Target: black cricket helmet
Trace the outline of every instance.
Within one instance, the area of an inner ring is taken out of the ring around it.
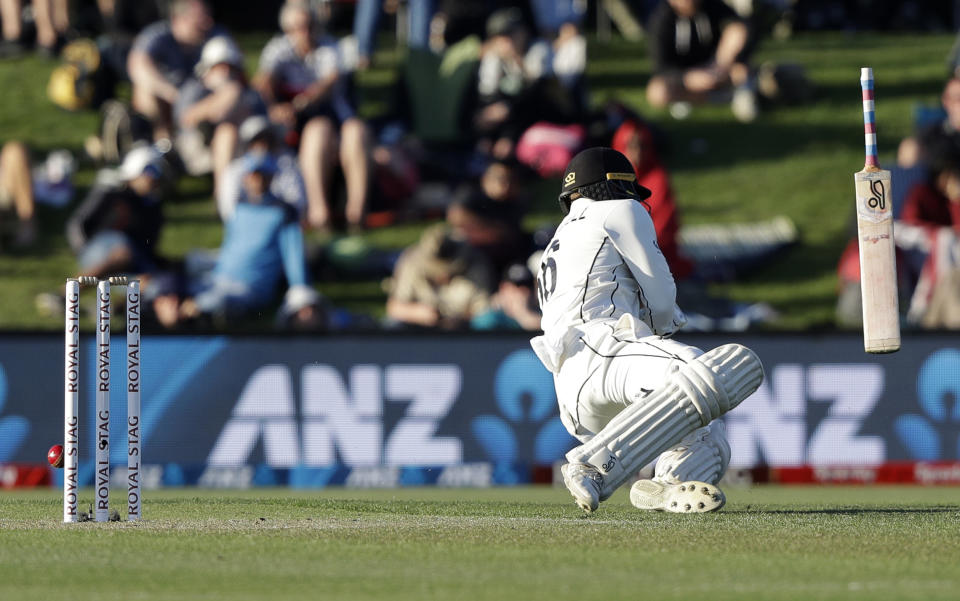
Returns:
[[[608,147],[593,147],[580,152],[569,162],[563,177],[561,193],[558,200],[563,213],[568,214],[574,194],[597,201],[630,198],[642,201],[651,196],[651,191],[639,185],[632,165],[622,153]]]

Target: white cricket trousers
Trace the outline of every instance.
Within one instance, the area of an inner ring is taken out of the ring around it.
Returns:
[[[638,336],[629,328],[617,328],[615,323],[611,321],[589,325],[578,342],[574,343],[555,380],[561,419],[568,431],[581,442],[588,441],[629,404],[639,402],[666,382],[668,378],[684,364],[703,354],[700,348],[656,336]],[[730,459],[730,452],[722,422],[717,421],[695,431],[677,446],[663,453],[657,462],[657,477],[675,481],[706,479],[716,483],[725,471]]]

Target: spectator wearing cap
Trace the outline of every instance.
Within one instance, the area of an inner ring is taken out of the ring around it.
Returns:
[[[126,156],[119,169],[119,183],[96,185],[69,219],[67,225],[67,240],[79,259],[80,273],[99,277],[125,272],[140,273],[152,271],[156,262],[156,247],[163,221],[161,190],[162,163],[160,154],[150,146],[133,148]]]
[[[366,125],[357,116],[349,95],[349,80],[356,64],[343,44],[319,32],[320,27],[308,3],[302,0],[287,0],[280,10],[280,24],[284,33],[272,39],[263,50],[254,83],[269,105],[271,120],[299,132],[299,155],[309,205],[307,222],[314,228],[328,228],[331,224],[331,205],[330,192],[335,164],[339,162],[345,178],[347,196],[345,214],[348,225],[358,227],[362,225],[367,198],[370,167],[370,144]]]
[[[244,155],[232,161],[225,171],[221,184],[217,192],[217,206],[221,219],[226,222],[232,218],[243,193],[243,179],[249,156],[260,155],[270,156],[276,164],[276,172],[271,179],[270,192],[279,199],[296,209],[298,219],[302,222],[305,217],[307,202],[302,178],[296,156],[277,141],[276,129],[265,116],[258,115],[247,118],[239,127],[240,146]]]
[[[244,73],[242,54],[231,39],[225,36],[212,37],[204,46],[201,58],[195,69],[195,76],[184,84],[173,109],[179,129],[177,136],[177,148],[189,172],[193,174],[200,174],[213,170],[216,191],[224,170],[236,153],[239,126],[247,117],[266,114],[266,107],[258,93],[248,86]]]
[[[541,329],[541,317],[536,296],[534,292],[535,286],[533,275],[527,266],[517,263],[507,268],[496,292],[492,297],[489,309],[473,317],[470,324],[472,330],[520,329],[528,331],[536,331]]]
[[[169,7],[169,20],[159,21],[145,28],[135,39],[127,60],[127,69],[132,85],[132,107],[154,123],[154,134],[156,138],[170,138],[172,133],[172,107],[176,103],[181,87],[191,75],[200,58],[202,49],[206,41],[212,37],[227,34],[222,28],[215,26],[207,3],[202,0],[173,0]]]
[[[274,195],[270,184],[278,169],[276,161],[269,153],[248,153],[243,156],[242,189],[232,217],[225,223],[225,234],[215,266],[209,275],[192,285],[193,298],[186,299],[179,308],[180,319],[191,319],[204,316],[225,319],[240,317],[267,305],[275,299],[281,282],[285,279],[288,285],[286,293],[284,311],[295,314],[316,304],[319,296],[308,283],[305,261],[303,236],[295,208]]]

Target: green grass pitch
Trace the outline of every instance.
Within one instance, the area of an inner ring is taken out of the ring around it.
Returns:
[[[0,493],[0,599],[98,599],[242,600],[251,599],[521,599],[525,600],[692,599],[957,599],[960,592],[960,490],[954,488],[808,487],[729,488],[727,505],[719,514],[695,515],[641,513],[630,507],[622,491],[591,516],[581,515],[564,490],[546,487],[474,489],[326,490],[315,492],[274,490],[236,491],[147,491],[143,523],[60,524],[60,495],[55,491]]]

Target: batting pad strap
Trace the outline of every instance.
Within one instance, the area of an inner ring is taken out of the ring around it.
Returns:
[[[716,380],[716,375],[709,367],[698,361],[694,361],[687,364],[673,376],[676,384],[696,408],[701,418],[700,426],[705,426],[725,412],[724,408],[729,407],[730,403],[725,391]]]
[[[662,453],[657,461],[654,480],[674,484],[694,480],[717,484],[725,472],[730,460],[730,448],[727,441],[723,422],[718,420],[684,438],[678,445]]]
[[[709,369],[713,374],[711,381],[715,390],[722,415],[733,409],[754,392],[762,383],[764,376],[762,365],[755,353],[748,348],[738,344],[728,344],[716,348],[698,357],[695,362]]]
[[[723,474],[723,465],[718,451],[711,447],[700,445],[690,448],[683,448],[665,453],[658,461],[655,476],[658,481],[676,484],[687,481],[693,480],[706,482],[712,484],[717,484]]]

